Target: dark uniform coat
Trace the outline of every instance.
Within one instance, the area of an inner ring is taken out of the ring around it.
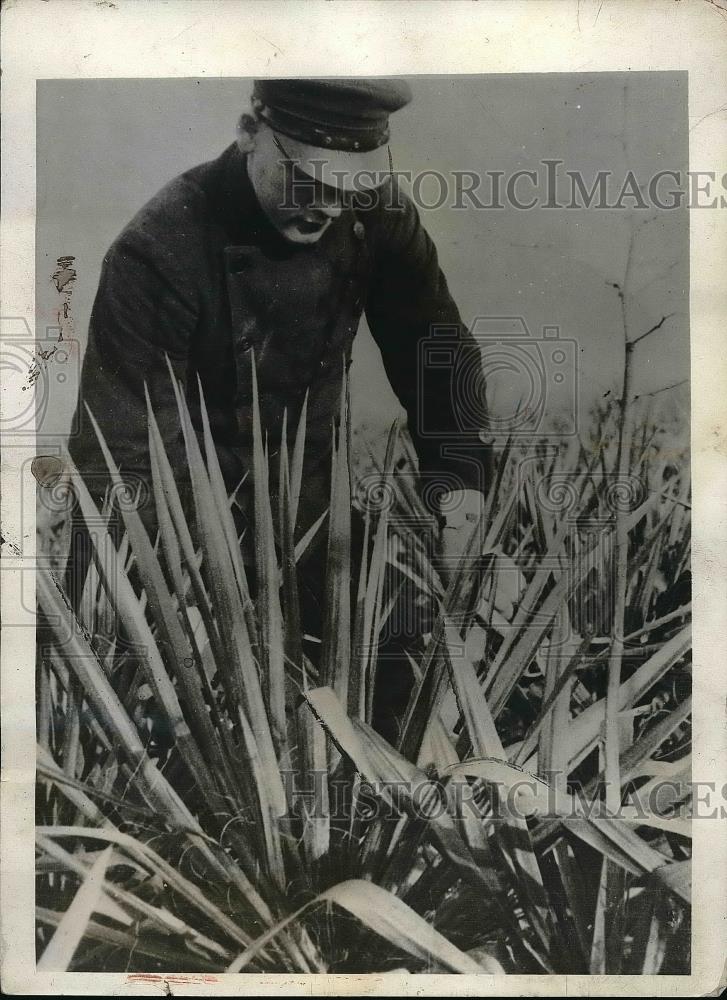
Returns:
[[[441,438],[419,435],[418,382],[420,343],[434,324],[450,325],[459,332],[463,351],[477,350],[461,322],[438,263],[435,247],[420,222],[414,205],[387,183],[374,207],[366,210],[345,209],[315,245],[295,245],[284,240],[261,213],[248,176],[244,154],[233,144],[217,159],[188,171],[165,186],[130,222],[106,255],[92,315],[79,401],[80,433],[70,441],[70,452],[98,498],[105,466],[82,404],[88,403],[122,472],[149,479],[148,434],[144,387],[146,383],[172,464],[182,479],[186,463],[166,356],[184,385],[194,420],[200,427],[197,382],[199,373],[223,474],[231,492],[241,481],[251,462],[251,356],[255,354],[263,422],[272,454],[277,450],[285,408],[292,437],[306,390],[309,394],[305,476],[298,526],[301,533],[327,507],[332,422],[338,412],[343,359],[350,360],[353,340],[363,311],[381,352],[391,385],[406,410],[423,474],[445,470],[460,477],[463,486],[479,486],[483,448],[470,448],[474,462],[441,457],[442,444],[461,442],[449,369],[427,371],[425,403]],[[241,496],[243,510],[250,497],[249,477]],[[153,524],[151,507],[143,515]],[[399,198],[399,208],[386,207]]]

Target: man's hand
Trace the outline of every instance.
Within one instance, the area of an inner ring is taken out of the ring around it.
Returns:
[[[440,532],[439,547],[439,557],[440,571],[444,584],[448,585],[452,575],[456,573],[462,554],[466,550],[473,533],[476,529],[484,508],[484,497],[479,491],[468,489],[464,490],[451,491],[443,495],[440,506],[443,522]],[[472,557],[476,558],[479,553],[473,550]]]
[[[439,570],[446,587],[459,566],[462,554],[466,551],[473,533],[477,528],[484,509],[484,496],[476,490],[450,491],[442,497],[441,510],[444,521],[440,534],[439,551]],[[498,550],[492,566],[496,582],[494,609],[510,621],[524,591],[524,582],[520,571],[513,560]],[[475,543],[470,553],[469,566],[481,553]]]

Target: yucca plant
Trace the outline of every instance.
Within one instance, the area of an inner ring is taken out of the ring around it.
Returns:
[[[680,588],[689,564],[689,489],[686,469],[664,465],[653,441],[628,442],[628,468],[647,489],[636,505],[614,505],[610,492],[614,464],[604,415],[594,450],[503,447],[483,516],[458,567],[442,580],[420,538],[430,518],[401,462],[398,426],[392,428],[379,479],[392,486],[396,505],[365,506],[363,551],[352,553],[348,391],[344,383],[334,436],[329,514],[299,538],[295,527],[303,475],[305,407],[289,453],[286,430],[277,456],[267,454],[254,385],[255,580],[249,580],[201,395],[202,430],[195,431],[181,387],[175,382],[194,510],[186,511],[149,401],[149,436],[158,537],[151,540],[137,511],[122,504],[125,535],[118,548],[106,530],[110,510],[98,511],[69,458],[68,473],[91,534],[94,554],[77,615],[51,570],[39,568],[37,915],[39,968],[165,971],[423,972],[655,972],[688,970],[690,830],[673,811],[644,813],[634,794],[664,775],[689,777],[689,605]],[[411,692],[396,741],[388,743],[373,727],[380,646],[397,601],[410,588],[436,608],[410,655]],[[298,563],[326,535],[326,614],[315,664],[306,655],[298,596]],[[615,757],[619,817],[591,812]],[[623,599],[609,593],[615,557],[627,539]],[[566,511],[538,494],[566,483],[573,500]],[[112,484],[124,483],[99,432]],[[616,645],[619,684],[608,694]],[[277,497],[268,483],[271,463],[277,461]]]

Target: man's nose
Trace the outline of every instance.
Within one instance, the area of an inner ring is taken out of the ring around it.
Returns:
[[[341,215],[343,208],[339,200],[333,203],[324,201],[316,206],[316,209],[323,215],[333,220],[337,219]]]

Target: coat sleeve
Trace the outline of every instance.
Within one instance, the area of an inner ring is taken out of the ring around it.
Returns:
[[[199,318],[198,283],[185,263],[187,252],[193,257],[193,248],[185,248],[179,222],[141,215],[117,240],[105,258],[90,323],[88,344],[82,369],[76,424],[78,432],[69,442],[69,452],[98,504],[102,501],[109,480],[106,466],[86,409],[87,405],[98,423],[115,460],[127,482],[140,490],[139,511],[149,531],[154,532],[156,521],[150,474],[147,414],[144,389],[146,385],[172,467],[179,472],[186,466],[177,408],[167,358],[184,386],[188,377],[190,343]]]
[[[373,263],[366,307],[367,321],[380,351],[391,385],[407,413],[408,423],[429,497],[435,497],[438,491],[430,487],[440,485],[443,490],[462,488],[485,491],[490,483],[492,455],[478,435],[487,429],[487,412],[481,356],[475,340],[462,321],[439,265],[436,249],[420,220],[415,204],[389,181],[380,192],[372,243]]]

